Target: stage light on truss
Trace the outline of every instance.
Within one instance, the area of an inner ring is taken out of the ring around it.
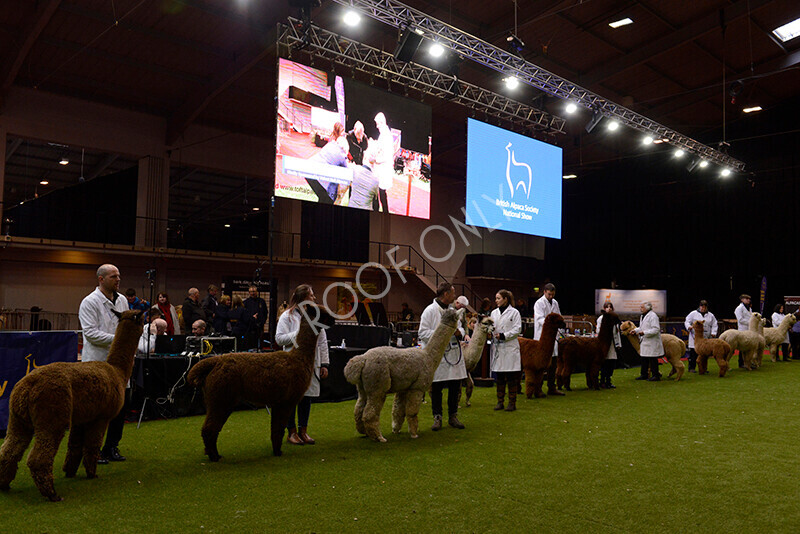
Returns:
[[[517,36],[512,33],[508,35],[506,39],[508,51],[513,54],[520,55],[525,48],[525,43]]]
[[[609,121],[607,125],[607,129],[610,131],[614,131],[618,129],[620,124],[616,121],[612,120],[610,121]]]
[[[352,10],[348,10],[343,16],[343,20],[345,24],[352,27],[356,26],[360,23],[361,17],[358,13]]]
[[[653,144],[654,140],[653,137],[649,136],[645,136],[642,141],[643,144],[645,145],[649,145]]]
[[[747,114],[762,111],[762,107],[760,106],[753,106],[751,107],[743,108],[742,112]]]
[[[568,114],[574,114],[577,110],[578,108],[576,104],[572,102],[569,102],[565,108],[565,112]]]
[[[225,229],[226,228],[230,228],[232,226],[229,224],[224,224]]]
[[[66,156],[62,156],[59,162],[60,165],[65,166],[69,164],[69,160],[67,156],[65,155]]]
[[[591,120],[586,124],[585,129],[587,133],[591,133],[603,117],[603,115],[598,111],[594,111]]]
[[[50,182],[46,180],[42,180],[38,183],[41,185],[48,185],[49,183]]]
[[[731,172],[731,170],[727,168],[725,168],[721,171],[720,175],[723,177],[727,177],[730,176]]]
[[[685,151],[682,149],[676,149],[674,153],[674,157],[677,158],[681,158],[685,155]]]
[[[577,175],[573,174],[566,174],[568,175],[564,175],[561,177],[565,180],[569,179],[573,179],[577,178]]]
[[[516,89],[519,85],[519,80],[515,77],[511,76],[503,79],[503,81],[506,85],[507,88],[512,90]]]
[[[709,164],[710,163],[706,160],[702,160],[701,162],[700,160],[699,166],[700,168],[704,168],[708,166]]]
[[[441,57],[444,53],[444,48],[441,44],[437,43],[433,43],[429,49],[429,53],[434,57]]]

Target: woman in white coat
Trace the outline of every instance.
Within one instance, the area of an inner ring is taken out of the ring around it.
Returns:
[[[604,389],[614,389],[617,387],[612,384],[611,379],[618,360],[617,349],[621,347],[621,337],[619,324],[615,324],[613,331],[612,343],[611,343],[605,360],[603,361],[600,372],[600,387]],[[606,301],[603,306],[603,311],[609,313],[614,311],[614,307],[612,301]],[[598,318],[596,323],[597,329],[599,333],[604,314],[601,314]]]
[[[783,361],[790,361],[789,356],[789,335],[787,331],[785,339],[776,349],[773,361],[780,361],[781,359],[778,350],[779,348],[782,352],[783,356]],[[772,327],[778,328],[786,316],[784,312],[784,304],[779,304],[775,306],[772,316]]]
[[[660,330],[660,321],[657,315],[652,309],[652,304],[649,302],[643,302],[640,308],[642,314],[639,327],[633,331],[641,337],[640,350],[640,356],[642,357],[641,370],[641,375],[635,379],[638,380],[659,381],[661,377],[658,367],[659,365],[658,359],[665,355],[663,347]],[[648,379],[648,369],[651,373]]]
[[[522,326],[520,313],[510,304],[514,302],[513,294],[509,291],[504,289],[497,292],[495,299],[497,307],[490,314],[494,324],[491,364],[491,371],[496,373],[497,403],[493,410],[503,410],[506,384],[508,384],[508,393],[509,401],[505,411],[515,411],[517,391],[519,384],[521,372],[521,359],[519,342],[517,338],[521,334]]]
[[[312,446],[316,441],[308,435],[307,430],[310,414],[311,398],[320,396],[320,380],[326,378],[328,374],[329,357],[327,337],[323,329],[318,335],[315,356],[314,371],[312,375],[311,384],[296,409],[297,415],[297,425],[295,425],[295,410],[291,415],[287,424],[288,434],[287,442],[298,445],[308,444]],[[276,328],[275,337],[276,343],[283,346],[284,350],[288,351],[292,349],[297,335],[299,331],[302,313],[298,307],[302,302],[315,302],[316,298],[310,285],[302,284],[295,289],[291,297],[288,308],[280,317]]]

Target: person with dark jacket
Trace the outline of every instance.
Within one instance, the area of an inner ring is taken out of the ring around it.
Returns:
[[[218,305],[217,296],[219,290],[217,286],[210,284],[207,289],[207,295],[201,304],[206,313],[206,320],[213,325],[215,313]]]
[[[186,331],[189,331],[195,321],[200,320],[207,322],[206,312],[201,305],[199,295],[199,290],[195,287],[189,289],[188,295],[183,304],[182,311],[183,322],[186,327]]]
[[[232,306],[228,314],[231,327],[231,335],[240,339],[248,334],[254,319],[244,304],[241,298],[237,295],[232,298]],[[245,337],[245,348],[252,348],[253,346],[249,344]]]
[[[227,295],[223,295],[220,299],[214,316],[213,323],[214,331],[219,334],[224,335],[230,335],[231,327],[229,318],[231,310],[231,297]]]
[[[249,324],[250,328],[247,335],[247,342],[249,347],[260,348],[261,340],[265,325],[268,319],[269,314],[267,305],[264,299],[258,296],[258,289],[255,285],[251,285],[248,289],[249,293],[249,297],[245,299],[243,304],[249,315]]]

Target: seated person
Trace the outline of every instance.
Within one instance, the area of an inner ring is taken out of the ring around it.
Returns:
[[[145,324],[143,327],[143,332],[140,338],[137,350],[138,355],[145,355],[149,353],[154,353],[156,345],[156,336],[166,334],[167,322],[162,318],[154,319],[154,320],[149,325]]]
[[[198,319],[192,323],[191,330],[191,335],[197,337],[204,336],[206,329],[206,324],[204,320]]]

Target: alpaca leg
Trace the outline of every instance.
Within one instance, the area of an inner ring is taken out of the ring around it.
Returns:
[[[102,419],[94,422],[85,426],[83,438],[83,463],[87,478],[91,479],[96,478],[96,472],[97,462],[100,457],[100,451],[109,421]]]
[[[679,381],[684,374],[686,369],[685,365],[682,361],[679,355],[675,355],[670,362],[673,368],[673,372],[677,372],[677,376],[675,377],[675,381]]]
[[[422,402],[423,392],[414,390],[408,392],[405,411],[408,422],[409,433],[412,438],[418,438],[418,415]]]
[[[406,417],[406,410],[408,391],[402,391],[396,393],[394,398],[392,410],[392,432],[396,434],[400,432]]]
[[[33,431],[21,424],[13,413],[10,416],[6,437],[0,449],[0,490],[5,491],[9,491],[10,483],[14,480],[17,471],[18,465],[33,437]]]
[[[542,398],[546,396],[542,388],[544,381],[545,370],[539,370],[532,372],[531,392],[525,391],[528,398],[532,396],[536,398]],[[548,391],[557,391],[555,384],[555,369],[548,371]],[[550,376],[553,376],[553,380],[550,380]]]
[[[62,469],[67,478],[75,477],[81,462],[83,454],[83,450],[85,435],[85,426],[75,426],[70,429],[68,440],[68,444],[66,456]]]
[[[281,448],[285,429],[294,408],[294,406],[272,406],[270,425],[271,431],[271,440],[274,456],[281,456],[282,452]]]
[[[715,358],[719,367],[719,377],[724,377],[729,369],[729,365],[727,360],[724,355],[720,355]]]
[[[380,431],[380,415],[385,401],[386,393],[368,398],[364,408],[363,417],[366,433],[373,441],[384,442],[388,441],[382,435]]]
[[[218,408],[207,402],[207,414],[201,432],[205,450],[205,454],[208,455],[210,461],[217,462],[221,457],[218,451],[217,446],[218,435],[231,413],[231,410]]]
[[[702,375],[707,373],[707,363],[709,356],[705,354],[698,354],[696,362],[698,374]]]
[[[63,500],[56,492],[54,487],[53,468],[54,459],[60,443],[64,436],[67,428],[61,428],[54,431],[51,430],[46,433],[40,433],[36,435],[33,447],[27,459],[27,464],[31,473],[34,483],[42,495],[51,501],[55,502]]]
[[[366,393],[360,386],[358,389],[358,397],[357,401],[355,405],[354,412],[355,424],[357,432],[363,435],[367,433],[366,432],[363,420],[363,414],[364,408],[366,404]]]
[[[466,399],[465,404],[467,407],[471,406],[471,397],[473,393],[474,389],[474,381],[471,375],[472,374],[468,374],[466,381],[467,381],[465,388]]]

